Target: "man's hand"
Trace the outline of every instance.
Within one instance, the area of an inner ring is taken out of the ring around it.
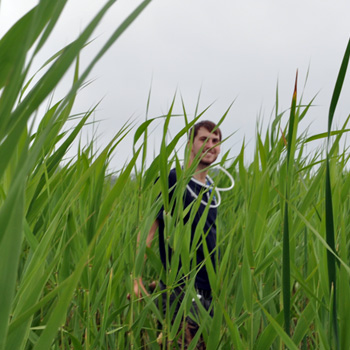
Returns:
[[[148,296],[149,296],[149,294],[146,289],[144,285],[141,277],[134,279],[134,294],[139,298],[143,297],[142,296],[142,292]]]
[[[145,295],[149,296],[149,294],[146,289],[144,285],[141,277],[139,277],[134,280],[134,295],[138,298],[142,298],[142,294],[144,293]],[[128,294],[127,298],[130,300],[130,294]]]

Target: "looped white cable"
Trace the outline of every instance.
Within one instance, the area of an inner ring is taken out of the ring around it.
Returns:
[[[217,201],[215,197],[215,204],[209,204],[210,208],[217,208],[221,203],[221,198],[220,191],[227,191],[231,190],[234,186],[234,180],[231,174],[225,169],[219,165],[218,164],[218,168],[222,171],[228,176],[231,181],[231,185],[229,187],[225,188],[221,188],[215,187],[214,182],[209,175],[206,176],[210,183],[209,185],[203,183],[199,181],[192,177],[191,180],[203,187],[210,188],[211,186],[216,193],[217,195]],[[198,196],[192,189],[188,183],[187,185],[187,189],[194,198],[198,198]],[[202,198],[201,203],[206,206],[207,206],[209,202],[205,202]]]
[[[233,189],[234,185],[234,180],[231,174],[224,168],[220,165],[218,165],[217,168],[218,168],[227,175],[231,182],[231,184],[230,186],[226,188],[222,188],[216,187],[216,191],[228,191],[232,189]],[[211,182],[213,184],[214,182],[208,174],[207,176],[208,178]]]

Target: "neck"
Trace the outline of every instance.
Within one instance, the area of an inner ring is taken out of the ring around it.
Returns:
[[[204,184],[206,184],[206,177],[208,173],[208,168],[206,165],[199,163],[194,174],[193,175],[194,178],[199,181],[203,183]]]

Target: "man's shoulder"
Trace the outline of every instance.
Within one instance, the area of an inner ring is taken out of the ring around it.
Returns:
[[[175,184],[177,180],[176,169],[174,168],[170,170],[168,178],[169,180],[169,185],[173,185]]]
[[[172,168],[169,173],[169,177],[175,178],[176,180],[176,168]]]

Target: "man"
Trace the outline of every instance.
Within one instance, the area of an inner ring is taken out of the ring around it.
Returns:
[[[193,126],[189,134],[188,146],[189,158],[187,168],[196,163],[197,165],[192,177],[187,184],[183,198],[183,207],[193,206],[197,211],[191,215],[192,207],[183,220],[185,225],[191,218],[191,245],[196,233],[196,229],[202,216],[206,215],[203,228],[203,233],[205,237],[205,244],[209,252],[212,263],[215,269],[216,235],[216,224],[217,208],[215,196],[211,192],[210,182],[207,176],[210,165],[214,163],[220,153],[221,133],[220,129],[211,121],[201,121]],[[211,288],[205,262],[205,250],[202,240],[202,233],[199,238],[197,232],[196,249],[196,259],[195,264],[197,268],[195,282],[195,288],[202,304],[209,310],[211,301]],[[145,244],[150,247],[157,229],[159,232],[159,245],[160,255],[165,271],[169,269],[173,252],[167,245],[164,238],[165,225],[164,218],[164,209],[163,206],[150,230]],[[173,292],[170,296],[170,303],[177,302],[173,319],[175,318],[180,306],[182,298],[184,294],[183,285],[180,278],[179,286],[175,288]],[[177,182],[176,169],[171,169],[168,180],[169,196],[169,203],[174,194]],[[198,330],[198,326],[192,319],[188,318],[186,332],[186,343],[190,342],[192,338]],[[134,291],[137,296],[141,296],[140,289],[146,294],[148,294],[142,282],[141,276],[134,281]],[[166,293],[162,293],[163,301],[163,311],[166,311]],[[165,291],[166,287],[164,282],[160,280],[160,288]],[[201,203],[193,204],[198,197]],[[181,258],[177,269],[180,270],[181,266]]]

